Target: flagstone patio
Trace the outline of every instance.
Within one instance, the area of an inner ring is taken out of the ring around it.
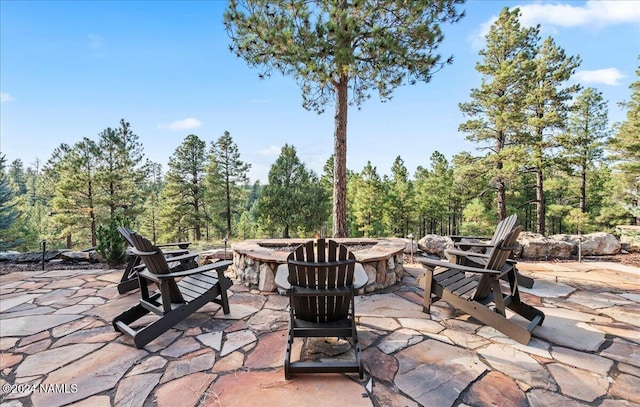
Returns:
[[[422,291],[415,280],[422,272],[420,266],[408,264],[402,282],[379,292],[357,297],[356,310],[366,369],[363,381],[351,374],[301,375],[285,382],[282,369],[288,314],[288,299],[276,293],[263,293],[235,283],[230,299],[231,313],[225,316],[216,304],[210,304],[139,351],[128,337],[112,330],[112,318],[138,301],[138,291],[119,296],[116,287],[122,270],[67,270],[36,272],[16,272],[0,276],[0,406],[138,406],[147,405],[170,406],[322,405],[375,406],[640,406],[640,269],[613,263],[519,263],[520,271],[536,280],[533,289],[523,289],[523,299],[546,312],[544,324],[533,331],[534,337],[526,347],[437,301],[431,315],[422,313]]]

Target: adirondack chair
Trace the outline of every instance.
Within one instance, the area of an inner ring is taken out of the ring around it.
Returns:
[[[357,372],[362,379],[364,372],[361,351],[354,318],[354,276],[355,256],[343,245],[333,240],[317,239],[315,246],[312,240],[298,247],[287,258],[289,287],[288,291],[290,301],[290,321],[284,366],[285,378],[289,379],[292,373],[318,373]],[[308,338],[310,337],[327,337],[350,338],[355,352],[355,361],[291,361],[291,348],[295,338]]]
[[[224,272],[232,262],[228,261],[222,261],[187,270],[177,271],[171,271],[166,258],[158,247],[153,245],[145,238],[134,232],[130,235],[134,244],[133,252],[142,258],[146,268],[137,272],[141,296],[139,303],[116,317],[113,322],[114,329],[132,337],[137,348],[142,348],[151,341],[208,303],[213,302],[221,305],[225,314],[230,313],[227,292],[232,284],[231,280],[224,276]],[[160,317],[142,327],[134,327],[135,323],[151,312]],[[149,288],[150,283],[155,283],[159,288],[158,292],[150,293]]]
[[[425,258],[416,259],[426,267],[425,289],[423,311],[429,314],[431,304],[440,299],[445,301],[452,306],[469,314],[478,320],[497,329],[518,342],[528,344],[531,336],[531,332],[536,326],[541,325],[545,317],[543,312],[521,301],[517,280],[518,276],[513,267],[504,267],[511,252],[516,246],[516,240],[522,228],[518,225],[502,239],[496,243],[484,267],[473,267]],[[506,317],[505,307],[531,322],[525,327],[521,326],[519,322]],[[509,289],[507,293],[502,292],[500,278],[506,275],[508,281]]]
[[[518,224],[517,214],[513,214],[499,222],[493,235],[490,240],[485,237],[454,235],[449,236],[454,242],[455,249],[450,249],[446,250],[447,254],[456,257],[458,264],[475,267],[485,267],[492,250],[500,240],[505,238],[507,234],[513,230]],[[517,269],[517,262],[512,259],[508,259],[504,267],[514,267],[518,277],[518,281],[519,285],[527,288],[532,288],[534,283],[533,279],[529,277],[521,275]],[[473,242],[467,240],[489,240],[487,243]],[[482,252],[473,251],[472,248],[479,248]]]
[[[178,242],[176,243],[170,243],[155,245],[160,248],[169,247],[178,247],[178,249],[168,251],[166,250],[162,253],[167,257],[171,257],[172,261],[170,264],[172,271],[176,271],[198,267],[196,261],[197,253],[189,253],[188,247],[191,242]],[[135,255],[129,248],[128,253],[127,264],[124,271],[118,286],[118,293],[123,294],[139,287],[139,282],[137,276],[138,271],[145,267],[142,263],[141,256]],[[119,226],[118,231],[123,238],[130,247],[135,247],[131,235],[134,231],[125,227]]]

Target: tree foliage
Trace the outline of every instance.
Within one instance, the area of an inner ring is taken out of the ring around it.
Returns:
[[[207,168],[206,182],[211,211],[220,216],[225,222],[226,236],[229,240],[232,236],[232,219],[234,215],[240,216],[242,207],[246,199],[243,186],[249,181],[247,174],[251,165],[240,160],[240,153],[229,132],[225,131],[216,142],[212,142],[209,152],[209,164]]]
[[[6,158],[4,154],[0,154],[0,251],[4,251],[15,246],[18,242],[10,237],[8,233],[11,227],[17,219],[19,215],[15,208],[15,204],[13,201],[13,193],[9,184],[9,179],[5,171],[6,162]]]
[[[376,89],[382,101],[390,99],[394,89],[404,83],[429,82],[434,72],[451,62],[451,57],[443,62],[436,50],[444,38],[440,24],[457,22],[463,15],[455,8],[464,0],[410,1],[389,0],[372,2],[360,0],[313,1],[301,0],[232,0],[224,16],[225,27],[232,40],[231,51],[248,62],[249,66],[262,68],[261,77],[270,75],[274,70],[293,77],[301,87],[304,107],[321,113],[329,102],[335,101],[333,231],[335,237],[346,237],[346,184],[347,180],[346,155],[347,116],[349,101],[358,106],[370,97],[370,89]]]
[[[282,230],[281,236],[287,238],[291,236],[291,232],[297,230],[304,232],[310,232],[319,230],[328,215],[327,195],[319,184],[317,177],[312,171],[307,170],[306,166],[298,158],[295,147],[286,144],[282,148],[279,156],[269,171],[268,184],[264,187],[258,203],[259,220],[273,228]]]
[[[181,145],[176,148],[169,161],[166,177],[167,184],[165,191],[166,200],[163,211],[168,224],[180,225],[178,231],[173,228],[167,228],[174,233],[165,238],[187,239],[186,231],[192,231],[193,239],[197,241],[202,239],[201,230],[207,216],[204,204],[204,196],[205,192],[204,183],[206,164],[206,142],[193,134],[189,134]]]
[[[478,149],[489,151],[477,163],[478,172],[490,174],[492,186],[496,189],[496,207],[498,218],[503,220],[507,215],[506,191],[508,183],[514,180],[517,175],[518,166],[513,164],[524,160],[522,147],[520,143],[525,132],[526,117],[524,102],[527,97],[527,80],[529,73],[535,69],[534,58],[538,29],[534,27],[522,27],[519,21],[520,10],[504,8],[486,36],[486,47],[479,52],[482,59],[476,66],[476,70],[483,75],[480,88],[471,89],[471,102],[460,103],[460,111],[470,119],[460,125],[459,129],[468,134],[467,139],[483,145]]]

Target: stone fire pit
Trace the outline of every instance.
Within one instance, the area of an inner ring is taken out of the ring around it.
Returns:
[[[276,271],[279,265],[286,264],[287,256],[298,246],[310,239],[258,239],[239,242],[231,245],[233,252],[233,264],[228,270],[236,280],[248,286],[254,286],[262,291],[271,292],[277,288],[274,282]],[[406,244],[402,239],[388,238],[380,239],[347,238],[335,240],[348,246],[357,259],[356,267],[363,267],[368,276],[368,283],[358,291],[358,294],[368,293],[391,286],[401,279],[404,271],[403,262],[403,254]]]

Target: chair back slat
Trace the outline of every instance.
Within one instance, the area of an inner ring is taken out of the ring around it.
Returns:
[[[164,256],[161,249],[152,244],[149,240],[135,232],[131,232],[130,237],[136,249],[141,252],[153,252],[153,254],[141,256],[142,259],[148,271],[155,274],[166,274],[171,272],[171,269]],[[184,298],[181,293],[174,279],[170,279],[166,281],[168,283],[172,302],[179,303],[185,302]]]
[[[508,233],[512,231],[518,222],[518,218],[516,214],[512,214],[498,223],[498,224],[490,242],[490,244],[495,245],[501,240],[505,238]]]
[[[121,226],[120,225],[117,229],[118,231],[129,246],[134,247],[135,247],[134,243],[130,235],[133,231],[125,227]]]
[[[501,270],[512,252],[516,248],[517,239],[522,229],[522,226],[516,226],[513,230],[506,234],[504,238],[497,242],[496,247],[492,251],[489,257],[485,268],[493,270]]]
[[[332,240],[318,239],[317,242],[309,241],[295,249],[288,257],[289,282],[292,286],[292,292],[296,291],[296,287],[313,288],[320,290],[329,290],[352,286],[355,262],[355,256],[343,245]],[[327,322],[348,318],[352,298],[342,295],[333,295],[329,293],[325,295],[291,296],[291,306],[296,318],[314,322]]]

